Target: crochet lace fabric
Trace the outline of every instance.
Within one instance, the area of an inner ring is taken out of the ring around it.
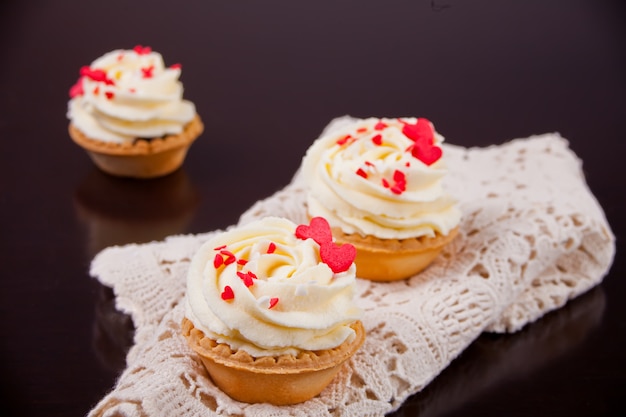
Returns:
[[[319,397],[295,406],[274,406],[267,404],[247,404],[234,401],[214,386],[199,360],[180,333],[187,266],[196,249],[216,231],[197,235],[173,236],[162,242],[106,248],[92,261],[91,274],[115,291],[117,308],[130,314],[135,324],[134,344],[127,356],[127,367],[113,388],[88,415],[93,416],[347,416],[381,416],[397,409],[409,396],[423,389],[483,331],[514,332],[599,283],[611,265],[615,248],[613,236],[601,209],[586,185],[579,161],[559,134],[545,134],[485,148],[468,149],[444,144],[449,173],[445,187],[460,201],[463,217],[458,236],[426,271],[404,281],[385,283],[358,280],[358,302],[364,310],[363,322],[367,332],[366,342]],[[276,194],[257,203],[240,217],[240,224],[269,215],[286,217],[298,223],[307,223],[301,177],[297,172],[290,184]],[[333,121],[327,130],[345,122],[346,118]]]

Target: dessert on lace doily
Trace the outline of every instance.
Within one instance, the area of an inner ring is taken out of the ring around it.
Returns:
[[[233,400],[216,388],[180,333],[187,268],[196,249],[214,233],[171,237],[162,242],[106,248],[93,260],[91,274],[114,289],[118,308],[132,316],[136,329],[134,343],[127,356],[127,366],[113,390],[90,412],[90,416],[161,416],[224,415],[315,416],[360,415],[381,416],[398,408],[408,397],[424,388],[483,331],[514,332],[598,284],[609,269],[615,252],[614,239],[600,206],[588,189],[581,171],[581,162],[558,134],[545,134],[485,148],[464,148],[448,145],[445,149],[450,169],[446,187],[459,199],[463,217],[458,236],[426,270],[408,280],[386,283],[358,280],[358,305],[365,310],[363,320],[367,333],[366,342],[332,383],[316,398],[295,406],[274,406],[267,404],[245,404]],[[298,172],[283,190],[257,203],[241,216],[239,225],[269,215],[286,217],[297,223],[306,223],[305,192],[301,178]],[[339,118],[329,128],[346,121]]]

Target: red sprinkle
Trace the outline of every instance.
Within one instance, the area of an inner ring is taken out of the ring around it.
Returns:
[[[182,67],[183,66],[179,63],[176,63],[172,65],[171,64],[170,69],[181,69]]]
[[[141,68],[143,78],[152,78],[153,76],[154,66],[152,65],[150,66],[145,68]]]
[[[231,264],[236,261],[236,257],[235,256],[232,252],[225,250],[221,250],[220,253],[221,254],[226,256],[227,257],[224,261],[224,264],[227,265]]]
[[[368,174],[361,168],[359,168],[356,172],[356,174],[366,179],[368,178]]]
[[[245,273],[238,271],[237,274],[242,281],[243,281],[247,288],[253,285],[254,285],[253,278],[249,273]]]
[[[248,262],[248,260],[243,259],[239,259],[238,261],[237,259],[237,264],[242,265],[242,266],[247,264]]]
[[[134,88],[129,88],[128,92],[129,91],[131,93],[135,93],[136,91],[136,89]]]
[[[117,60],[118,62],[123,60],[124,57],[124,53],[123,52],[119,54],[118,53]]]
[[[269,306],[268,309],[271,309],[278,303],[279,299],[280,298],[275,297],[273,298],[271,298],[269,302]]]
[[[96,95],[100,94],[99,93],[99,86],[96,86],[93,90],[93,94]]]
[[[114,85],[114,81],[107,77],[105,70],[97,69],[93,70],[87,66],[83,66],[80,70],[80,75],[91,79],[97,82],[103,82],[107,85]]]
[[[382,145],[382,135],[380,134],[378,134],[372,138],[372,140],[374,144],[379,146]]]
[[[357,133],[363,133],[367,131],[367,128],[365,127],[361,127],[363,128],[358,128],[357,131]]]
[[[213,250],[219,251],[226,248],[228,246],[226,245],[223,245],[213,248]]]
[[[385,188],[389,188],[390,186],[389,182],[384,178],[382,178],[382,183]]]
[[[404,173],[403,172],[399,170],[395,170],[393,177],[394,181],[398,182],[405,181],[406,181],[406,177]]]
[[[83,95],[84,94],[83,81],[83,77],[80,77],[74,85],[70,88],[69,93],[70,98],[73,98],[79,95]]]
[[[349,142],[353,140],[352,136],[348,134],[348,135],[345,136],[339,139],[336,143],[341,146],[342,146]]]
[[[365,161],[365,165],[370,167],[374,167],[375,166],[372,162],[368,161]]]
[[[106,98],[110,100],[114,98],[114,93],[109,91],[105,92],[105,94]]]
[[[269,247],[268,245],[267,253],[270,254],[274,253],[276,249],[276,244],[274,242],[270,242]]]
[[[405,190],[406,189],[402,187],[398,184],[394,184],[390,189],[394,194],[402,194]]]
[[[234,299],[234,293],[231,287],[227,285],[221,294],[221,298],[226,301]]]
[[[146,55],[152,52],[151,47],[147,46],[138,45],[133,48],[133,50],[139,55]]]
[[[220,254],[216,254],[214,258],[213,264],[215,269],[216,269],[223,265],[224,264],[224,260],[222,256]]]
[[[387,126],[386,124],[381,121],[379,121],[374,127],[375,130],[382,130],[386,128]]]

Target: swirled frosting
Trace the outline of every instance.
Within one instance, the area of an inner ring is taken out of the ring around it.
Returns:
[[[308,150],[303,161],[302,172],[308,187],[307,203],[309,215],[325,217],[333,227],[339,227],[346,234],[372,235],[381,239],[401,239],[435,235],[435,231],[445,235],[459,223],[461,215],[455,200],[443,189],[442,180],[447,171],[440,146],[444,139],[426,118],[388,119],[368,118],[355,121],[316,140]]]
[[[152,51],[149,47],[136,46],[133,50],[114,50],[93,61],[90,66],[81,67],[79,80],[70,90],[71,99],[68,104],[68,117],[75,126],[90,138],[106,142],[123,143],[131,143],[137,138],[156,138],[171,134],[179,134],[195,115],[195,107],[193,103],[182,99],[183,87],[179,79],[182,70],[178,63],[166,68],[160,54]]]
[[[225,232],[207,241],[196,253],[191,263],[187,278],[186,317],[209,337],[234,349],[243,349],[255,357],[297,353],[303,350],[332,349],[355,335],[349,325],[361,317],[361,310],[355,306],[353,299],[356,283],[354,262],[343,272],[336,273],[320,258],[320,246],[314,238],[296,237],[296,224],[283,218],[268,217]]]

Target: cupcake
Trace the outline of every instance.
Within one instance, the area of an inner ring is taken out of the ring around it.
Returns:
[[[343,363],[355,353],[364,341],[365,333],[360,319],[363,312],[354,304],[355,282],[354,248],[350,245],[338,245],[333,242],[329,225],[324,219],[314,218],[309,225],[297,226],[287,219],[268,217],[217,235],[205,243],[192,258],[187,279],[186,310],[181,329],[191,348],[198,354],[214,383],[227,394],[238,401],[253,403],[265,402],[280,405],[300,403],[316,396],[328,385],[340,370]]]
[[[68,104],[69,132],[72,139],[87,152],[95,164],[105,172],[118,176],[140,178],[152,178],[169,174],[181,166],[191,144],[203,132],[203,125],[193,103],[182,99],[183,87],[179,79],[181,72],[180,63],[166,67],[160,54],[152,51],[150,47],[137,46],[132,50],[116,50],[108,53],[80,69],[80,78],[70,90],[70,100]]]
[[[350,243],[357,248],[356,264],[358,277],[378,281],[392,281],[411,277],[428,266],[457,233],[461,215],[456,202],[443,188],[442,181],[447,172],[441,146],[444,139],[426,118],[387,119],[369,118],[355,120],[324,135],[313,143],[305,155],[302,166],[302,173],[307,189],[307,210],[310,217],[320,216],[328,219],[337,242]]]

